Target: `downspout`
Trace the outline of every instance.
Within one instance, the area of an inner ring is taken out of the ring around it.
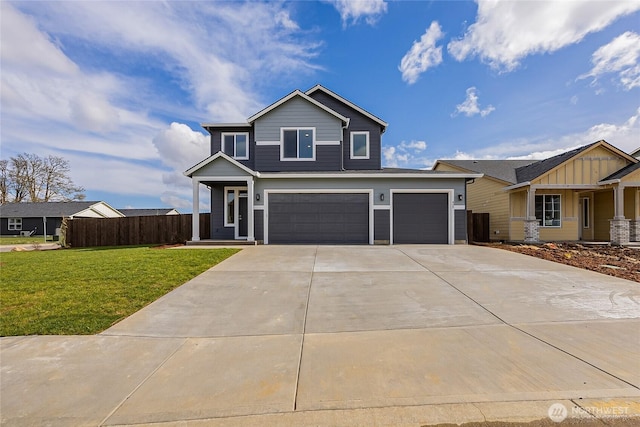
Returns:
[[[341,127],[343,131],[342,136],[340,143],[340,147],[341,171],[345,171],[344,164],[344,155],[345,157],[344,148],[344,141],[345,137],[344,136],[347,128],[349,124],[348,123]]]

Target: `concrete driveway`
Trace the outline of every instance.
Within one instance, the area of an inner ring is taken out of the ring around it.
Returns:
[[[7,425],[123,425],[156,423],[175,425],[420,425],[497,420],[523,422],[567,416],[598,424],[600,419],[622,421],[624,416],[640,415],[640,284],[484,246],[264,246],[250,247],[199,276],[101,334],[87,337],[14,337],[1,339],[1,421]]]

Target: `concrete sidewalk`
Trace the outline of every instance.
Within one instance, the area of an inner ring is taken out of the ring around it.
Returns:
[[[153,423],[202,426],[276,425],[378,425],[409,426],[489,421],[540,422],[547,426],[562,418],[588,425],[634,425],[640,412],[640,284],[492,248],[461,246],[265,246],[249,247],[99,335],[83,337],[13,337],[1,339],[0,418],[5,425],[137,425]]]

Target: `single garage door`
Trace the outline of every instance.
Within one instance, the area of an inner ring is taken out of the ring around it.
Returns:
[[[393,244],[420,244],[424,243],[447,244],[449,232],[448,193],[394,193],[393,198]]]
[[[271,193],[268,199],[268,243],[286,243],[369,244],[369,195],[356,193]]]

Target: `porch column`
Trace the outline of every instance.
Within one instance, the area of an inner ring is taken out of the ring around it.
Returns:
[[[248,200],[247,225],[248,228],[247,233],[247,241],[255,241],[254,212],[254,202],[255,198],[254,191],[254,181],[252,176],[251,178],[247,179],[247,196]]]
[[[539,242],[539,231],[538,220],[535,216],[535,189],[532,185],[527,191],[527,208],[526,217],[524,221],[524,241],[528,243],[535,243]]]
[[[630,241],[635,242],[640,241],[640,207],[639,209],[640,194],[638,188],[634,188],[634,212],[633,217],[630,221],[630,238],[629,236]]]
[[[199,186],[200,182],[196,178],[192,178],[193,192],[193,203],[192,226],[192,241],[200,241],[199,215]]]
[[[630,233],[630,221],[624,217],[624,186],[620,184],[614,189],[614,218],[610,220],[610,240],[613,245],[623,245],[629,243]]]

